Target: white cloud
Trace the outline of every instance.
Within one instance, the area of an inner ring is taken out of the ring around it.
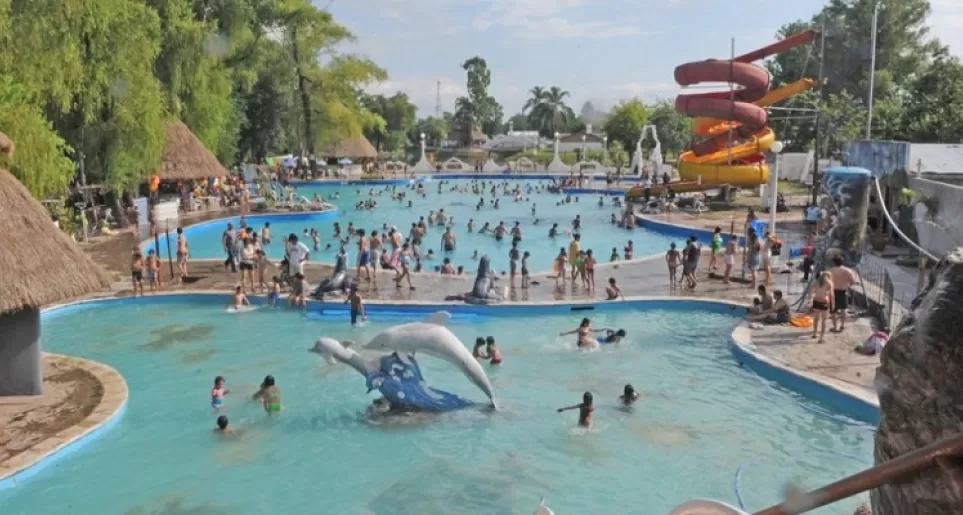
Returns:
[[[963,57],[963,3],[959,0],[931,0],[932,14],[929,21],[932,28],[933,35],[939,38],[942,43],[946,44],[955,55]]]
[[[610,9],[615,2],[608,0],[491,0],[485,13],[475,17],[472,23],[473,28],[478,31],[486,31],[492,28],[504,27],[510,29],[519,37],[530,39],[607,38],[622,37],[641,33],[639,21],[631,18],[627,20],[617,12]],[[621,21],[590,19],[586,13],[593,11],[604,12],[612,18]],[[584,7],[597,9],[579,9]]]
[[[467,94],[466,87],[461,81],[448,77],[408,76],[400,77],[372,85],[364,89],[369,93],[374,94],[391,95],[400,91],[406,93],[409,97],[410,101],[418,107],[420,116],[434,115],[439,90],[442,111],[453,111],[455,99]]]

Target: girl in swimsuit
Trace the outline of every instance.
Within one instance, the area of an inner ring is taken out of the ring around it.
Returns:
[[[276,413],[281,411],[281,393],[279,387],[276,386],[274,377],[268,374],[263,381],[259,390],[253,395],[252,399],[261,401],[264,408],[267,413]]]
[[[671,243],[669,249],[666,254],[665,258],[668,268],[670,280],[670,287],[674,288],[678,282],[677,279],[677,268],[681,265],[682,257],[680,252],[678,251],[675,243]]]
[[[592,329],[590,319],[588,318],[583,318],[580,324],[576,329],[569,331],[560,333],[560,336],[564,336],[572,334],[578,334],[577,346],[580,348],[593,348],[598,346],[598,342],[595,338],[591,337],[591,333],[601,332],[605,330],[596,330]]]
[[[410,290],[415,290],[415,287],[411,284],[410,265],[411,258],[409,254],[409,244],[405,243],[403,246],[398,259],[399,265],[397,276],[395,279],[396,284],[396,288],[400,288],[402,280],[407,279]]]
[[[486,337],[486,348],[488,356],[491,365],[498,365],[502,363],[503,359],[502,353],[500,351],[495,342],[495,339],[491,336]]]
[[[812,305],[814,323],[813,324],[813,333],[811,338],[816,339],[818,330],[818,343],[824,343],[824,334],[826,329],[827,315],[834,308],[833,285],[830,272],[824,271],[819,277],[813,290]]]
[[[211,392],[212,404],[212,408],[218,409],[223,406],[224,398],[231,391],[225,388],[225,379],[221,376],[217,376],[214,382],[214,386]]]
[[[586,253],[583,262],[585,269],[584,273],[586,285],[589,291],[595,291],[595,278],[594,271],[595,273],[596,260],[591,249],[586,251]]]

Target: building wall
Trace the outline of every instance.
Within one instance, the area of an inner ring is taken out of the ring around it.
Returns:
[[[929,198],[937,198],[938,204],[936,215],[933,220],[929,219],[926,206],[920,204],[916,205],[915,224],[918,235],[919,243],[923,248],[940,258],[955,247],[963,246],[963,194],[963,186],[958,186],[917,177],[911,177],[909,181],[910,188]]]
[[[40,313],[37,309],[27,308],[16,312],[0,314],[0,396],[13,395],[40,395],[42,391],[42,371]]]
[[[909,164],[910,146],[909,142],[893,141],[857,140],[846,143],[845,150],[844,163],[848,166],[868,169],[877,177],[884,176],[897,170],[910,170]]]

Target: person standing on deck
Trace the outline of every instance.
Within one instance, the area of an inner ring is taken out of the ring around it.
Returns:
[[[180,278],[182,282],[188,277],[188,259],[190,255],[187,240],[183,233],[183,227],[178,227],[176,231],[177,235],[177,261],[180,274]]]
[[[233,229],[233,224],[228,223],[226,229],[222,234],[222,246],[227,256],[223,264],[225,268],[230,267],[232,273],[237,273],[236,252],[236,238]]]
[[[845,266],[842,257],[836,256],[832,260],[834,266],[829,271],[833,286],[834,308],[831,312],[832,323],[833,325],[831,332],[842,332],[845,328],[845,322],[846,310],[848,307],[848,293],[850,288],[854,285],[858,284],[858,278],[853,270]],[[837,319],[839,324],[837,330]]]

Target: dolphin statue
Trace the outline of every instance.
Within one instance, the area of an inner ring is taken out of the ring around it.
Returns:
[[[535,515],[555,515],[553,511],[546,505],[546,501],[544,497],[542,497],[538,507],[534,514]]]
[[[380,369],[380,364],[375,362],[367,361],[356,352],[349,347],[354,343],[350,341],[340,341],[327,337],[321,337],[316,341],[314,347],[308,350],[310,352],[321,355],[327,363],[332,364],[342,363],[350,366],[366,377],[370,374],[375,372]]]
[[[428,316],[424,321],[404,324],[392,327],[377,335],[362,348],[408,354],[423,353],[448,362],[456,366],[474,384],[485,393],[494,407],[493,390],[491,384],[483,368],[456,335],[446,327],[452,316],[444,311],[439,311]]]

